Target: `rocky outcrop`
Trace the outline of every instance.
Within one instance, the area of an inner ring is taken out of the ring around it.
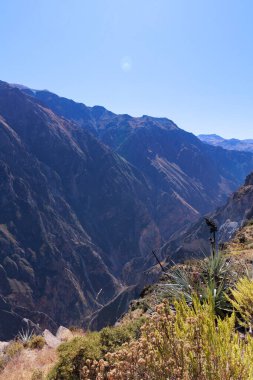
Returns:
[[[61,340],[59,339],[55,336],[48,330],[47,329],[43,332],[42,336],[43,336],[48,347],[56,349],[54,348],[56,348],[61,344]]]
[[[246,179],[244,185],[240,187],[237,191],[230,196],[227,202],[224,206],[219,208],[207,216],[215,221],[218,227],[218,234],[217,239],[219,244],[222,244],[230,240],[235,234],[237,230],[241,227],[249,220],[253,219],[253,172]],[[198,222],[189,228],[186,232],[180,233],[170,240],[164,246],[161,253],[167,260],[169,264],[172,260],[176,262],[195,257],[203,257],[203,255],[208,255],[210,251],[209,236],[209,230],[206,225],[205,221],[202,217]]]
[[[39,333],[42,331],[41,328],[45,324],[49,326],[53,329],[55,326],[55,324],[49,320],[49,318],[45,315],[45,319],[41,319],[42,324],[40,325],[35,323],[36,318],[33,318],[33,321],[28,318],[29,312],[25,317],[12,307],[12,306],[7,300],[0,296],[0,340],[10,340],[16,337],[20,331],[32,331],[35,333]],[[38,313],[34,312],[34,316]]]
[[[65,341],[69,341],[69,340],[73,339],[74,336],[72,332],[67,328],[63,326],[60,326],[57,331],[56,336],[56,338],[63,342]]]

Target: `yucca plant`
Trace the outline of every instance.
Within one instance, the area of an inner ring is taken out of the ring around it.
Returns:
[[[214,281],[217,283],[230,279],[231,274],[231,270],[230,261],[220,252],[219,251],[216,255],[212,255],[205,259],[201,261],[200,262],[200,268],[203,278],[204,278],[208,281]]]
[[[17,338],[24,346],[28,345],[28,344],[32,338],[34,334],[34,330],[32,328],[32,331],[29,327],[25,330],[22,328],[17,335]]]
[[[224,316],[227,312],[231,312],[232,310],[227,294],[229,294],[231,286],[236,282],[237,278],[237,273],[233,269],[231,262],[219,251],[216,255],[212,255],[208,258],[200,262],[200,267],[201,277],[202,285],[201,283],[202,292],[201,296],[206,300],[211,296],[215,311],[217,315]]]
[[[167,274],[168,282],[161,284],[161,288],[162,298],[167,297],[173,299],[179,299],[184,298],[187,303],[192,303],[192,293],[196,291],[196,283],[193,278],[192,274],[185,268],[181,266],[179,266],[171,269]]]
[[[199,262],[197,266],[193,269],[186,266],[173,267],[167,274],[168,280],[165,284],[161,284],[163,296],[172,299],[179,299],[184,298],[188,304],[192,303],[192,297],[197,294],[202,303],[211,297],[217,315],[224,316],[233,310],[226,295],[230,293],[230,289],[237,279],[237,275],[233,268],[231,263],[222,253],[218,252],[216,255],[212,255]]]

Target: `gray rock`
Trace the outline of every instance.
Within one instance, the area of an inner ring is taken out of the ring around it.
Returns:
[[[67,328],[63,326],[60,326],[57,331],[56,335],[57,336],[55,337],[61,341],[67,341],[73,338],[73,333]]]
[[[232,221],[229,219],[228,219],[220,226],[219,233],[219,240],[221,243],[224,242],[229,241],[235,233],[240,226],[240,223],[237,221]]]
[[[10,343],[11,342],[6,342],[2,341],[4,342],[0,342],[0,353],[2,353],[5,349]]]
[[[51,348],[56,348],[61,344],[61,340],[60,340],[55,336],[48,330],[46,330],[48,329],[44,330],[43,334],[42,334],[45,339],[47,345]]]

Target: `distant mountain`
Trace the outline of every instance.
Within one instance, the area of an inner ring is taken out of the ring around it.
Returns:
[[[239,139],[225,139],[215,134],[206,135],[202,134],[198,136],[200,140],[211,145],[218,146],[228,150],[233,150],[249,152],[253,152],[253,139],[237,140]]]
[[[239,228],[247,221],[253,219],[253,172],[246,179],[245,183],[234,193],[230,196],[226,204],[208,215],[208,217],[214,220],[218,227],[218,240],[219,244],[225,243],[231,239]],[[169,263],[171,259],[176,262],[195,257],[203,257],[203,255],[208,255],[210,251],[209,234],[209,229],[206,225],[204,218],[201,218],[198,222],[189,227],[187,231],[176,235],[165,244],[162,250],[163,256]]]
[[[47,91],[34,91],[24,90],[60,116],[74,121],[128,161],[143,174],[151,192],[151,200],[153,207],[153,216],[156,224],[161,232],[162,240],[166,241],[180,228],[184,228],[197,219],[203,214],[212,210],[226,201],[228,195],[242,184],[247,174],[253,169],[253,155],[249,153],[225,151],[217,147],[212,147],[202,142],[192,134],[188,133],[177,127],[175,123],[165,118],[154,118],[146,115],[135,118],[128,115],[117,115],[100,106],[90,107],[56,95]]]
[[[168,119],[145,116],[134,118],[128,115],[117,115],[100,106],[91,107],[60,97],[47,91],[38,91],[0,82],[0,294],[0,340],[13,337],[27,319],[43,328],[47,326],[84,324],[92,318],[93,326],[102,326],[115,320],[127,307],[129,302],[142,287],[154,279],[147,271],[154,263],[151,250],[161,246],[204,214],[223,204],[229,194],[241,184],[248,173],[253,170],[253,153],[229,151],[203,143],[193,135],[182,130]]]

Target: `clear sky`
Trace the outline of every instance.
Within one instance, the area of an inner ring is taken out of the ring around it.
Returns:
[[[171,118],[180,127],[196,134],[203,133],[216,133],[226,137],[253,138],[253,0],[0,0],[0,79],[14,83],[20,83],[38,89],[47,89],[91,106],[97,104],[102,105],[117,113],[128,113],[134,116],[146,114]]]

